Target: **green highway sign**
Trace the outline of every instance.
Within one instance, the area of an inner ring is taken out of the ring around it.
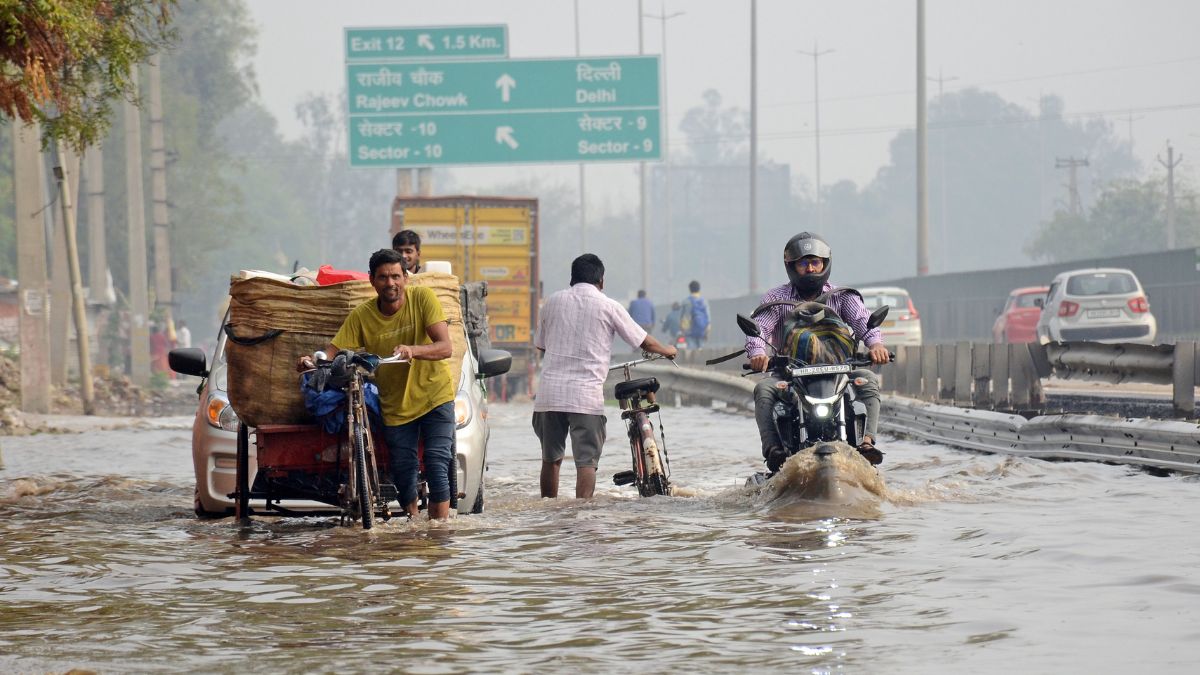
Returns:
[[[659,62],[656,56],[535,59],[376,64],[349,63],[347,69],[350,114],[393,114],[441,112],[497,112],[501,111],[657,107],[659,103]]]
[[[471,164],[602,161],[640,161],[660,158],[659,59],[655,56],[388,63],[347,63],[350,156],[352,167],[392,167]]]
[[[402,60],[459,58],[494,58],[507,56],[507,26],[500,25],[424,27],[410,28],[348,28],[344,30],[346,62],[365,61],[385,61],[394,62]]]
[[[639,110],[545,111],[537,112],[460,114],[450,113],[431,113],[420,115],[386,115],[358,116],[350,120],[351,165],[357,167],[403,167],[443,165],[654,160],[661,157],[659,138],[660,121],[658,109]]]

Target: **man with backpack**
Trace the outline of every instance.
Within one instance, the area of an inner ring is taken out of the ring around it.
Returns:
[[[700,285],[698,281],[694,280],[689,283],[690,295],[682,301],[683,312],[680,318],[680,327],[686,339],[688,349],[699,349],[707,338],[710,322],[707,302],[700,296]]]
[[[824,305],[833,310],[852,332],[852,339],[857,338],[867,346],[872,363],[887,363],[890,357],[878,329],[867,330],[869,315],[861,296],[856,291],[836,292],[838,287],[828,282],[832,259],[831,248],[819,235],[803,232],[789,239],[784,249],[784,262],[789,282],[768,291],[761,299],[760,305],[778,301],[812,301],[825,294]],[[774,423],[772,411],[777,398],[777,378],[765,377],[754,387],[755,415],[761,438],[763,456],[771,473],[777,471],[787,457]],[[870,370],[858,369],[849,373],[859,399],[867,410],[864,433],[858,448],[859,452],[873,464],[881,464],[883,453],[874,446],[878,424],[880,406],[878,377]],[[781,335],[782,324],[792,308],[784,303],[766,310],[755,319],[763,336],[771,341],[778,351],[799,347],[838,350],[841,340],[832,328],[828,331],[834,339],[821,345],[784,345],[785,341],[795,337]],[[768,349],[763,339],[747,337],[746,348],[752,371],[764,372],[768,364]]]

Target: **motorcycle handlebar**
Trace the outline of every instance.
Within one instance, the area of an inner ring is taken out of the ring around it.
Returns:
[[[767,370],[768,371],[778,368],[790,367],[795,365],[804,366],[810,365],[798,360],[783,356],[775,356],[768,359]],[[854,367],[868,367],[875,365],[870,357],[853,356],[845,362]],[[748,363],[742,363],[742,370],[747,371],[752,371],[752,366]],[[895,352],[889,352],[889,362],[895,361]]]

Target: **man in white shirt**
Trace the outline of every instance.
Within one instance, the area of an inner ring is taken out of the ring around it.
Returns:
[[[622,305],[603,294],[604,264],[595,254],[583,254],[572,262],[570,287],[548,296],[541,310],[534,344],[544,354],[532,422],[542,447],[541,497],[557,497],[560,471],[568,434],[571,438],[572,452],[577,469],[576,498],[590,498],[594,491],[596,469],[606,435],[603,386],[608,374],[614,336],[618,335],[631,346],[671,358],[676,356],[676,348],[661,344],[636,323]]]

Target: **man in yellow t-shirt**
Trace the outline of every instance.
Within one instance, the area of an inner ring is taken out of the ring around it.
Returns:
[[[455,392],[446,360],[453,354],[445,315],[432,288],[407,285],[408,275],[402,255],[391,249],[380,249],[369,260],[370,280],[378,296],[353,309],[326,350],[330,355],[342,350],[366,351],[378,355],[401,355],[411,363],[381,366],[375,373],[375,381],[379,389],[392,475],[402,504],[411,518],[417,516],[418,438],[424,439],[424,460],[429,497],[429,519],[446,519],[449,515],[449,475],[455,430],[454,403]],[[311,357],[300,358],[300,368],[311,368]]]

